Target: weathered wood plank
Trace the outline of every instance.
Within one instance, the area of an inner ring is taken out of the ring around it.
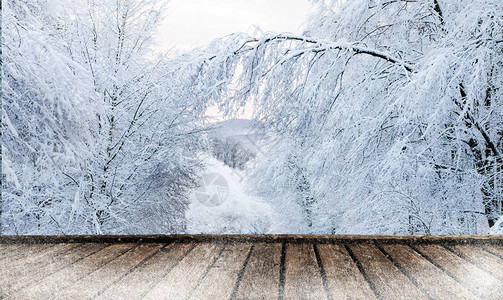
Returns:
[[[235,297],[237,299],[248,299],[252,298],[257,299],[277,299],[278,295],[279,279],[281,252],[282,244],[276,243],[260,243],[255,245],[247,266],[245,270]]]
[[[222,252],[224,244],[204,244],[199,244],[173,268],[143,299],[184,299],[189,296],[201,277]]]
[[[15,268],[19,265],[24,265],[27,259],[33,260],[40,256],[44,256],[47,251],[56,246],[56,244],[37,244],[35,245],[27,245],[23,248],[18,251],[14,252],[13,255],[6,255],[0,258],[0,265],[7,265],[7,262],[10,268]]]
[[[363,276],[343,245],[319,244],[321,245],[317,245],[324,268],[331,293],[335,299],[377,299],[374,293],[368,283]]]
[[[499,299],[503,294],[503,283],[474,265],[450,252],[440,245],[416,245],[415,248],[428,257],[431,261],[435,263],[446,272],[446,273],[455,278],[467,288],[479,296],[484,299]]]
[[[72,253],[72,250],[78,246],[78,244],[58,244],[48,249],[49,251],[44,252],[40,255],[32,257],[28,257],[24,259],[25,264],[14,264],[6,263],[1,272],[0,273],[0,295],[8,295],[13,293],[36,280],[45,274],[48,270],[52,269],[52,264],[59,265],[59,260],[65,253]]]
[[[31,249],[25,253],[11,261],[10,260],[2,265],[2,270],[0,273],[0,295],[8,295],[25,285],[21,280],[25,277],[35,273],[44,263],[43,261],[63,253],[73,247],[73,244],[55,244],[50,247],[38,250],[39,249]]]
[[[184,255],[194,247],[194,244],[183,243],[185,244],[179,244],[169,245],[157,253],[119,281],[115,283],[94,299],[97,299],[138,299],[145,294],[161,279],[168,273],[175,264],[181,260]]]
[[[57,299],[90,299],[95,296],[101,291],[118,280],[129,271],[158,250],[165,245],[159,244],[142,244],[137,247],[135,247],[111,261],[102,267],[81,279],[73,285],[53,295]]]
[[[375,245],[367,244],[357,244],[349,246],[355,258],[359,261],[370,280],[374,283],[379,295],[386,299],[427,299],[426,295],[407,278]]]
[[[287,244],[286,247],[285,272],[285,276],[284,299],[326,299],[327,296],[324,288],[320,271],[315,255],[312,244]]]
[[[16,254],[18,249],[24,248],[26,246],[23,244],[0,244],[0,259],[6,258],[8,257]]]
[[[249,234],[245,235],[239,234],[220,235],[202,234],[191,235],[189,234],[175,234],[171,235],[84,235],[72,236],[68,235],[62,236],[0,236],[0,244],[17,243],[68,243],[72,242],[85,243],[95,242],[108,243],[157,243],[190,242],[197,243],[236,242],[262,243],[260,242],[275,243],[325,243],[375,243],[377,242],[381,244],[386,243],[451,243],[462,244],[466,243],[489,244],[496,244],[503,245],[503,235],[327,235],[314,235],[280,234],[268,235],[270,234]]]
[[[190,297],[190,299],[229,299],[238,279],[238,274],[242,268],[246,258],[251,248],[252,244],[246,243],[241,243],[237,244],[230,244],[228,245],[203,279]]]
[[[494,255],[499,256],[497,257],[503,258],[503,246],[497,245],[476,245],[486,250]]]
[[[382,245],[382,248],[397,262],[418,282],[427,290],[428,294],[438,299],[446,298],[451,299],[475,299],[476,296],[456,281],[425,259],[410,247],[405,245]]]
[[[35,269],[46,260],[51,257],[56,256],[65,252],[69,250],[74,247],[74,244],[56,244],[52,246],[52,247],[38,251],[29,251],[30,255],[24,253],[22,258],[13,259],[4,264],[0,273],[0,285],[7,280],[14,277],[19,274],[25,273],[27,271],[34,271],[30,269]]]
[[[140,298],[146,294],[147,299],[183,299],[191,296],[195,299],[231,298],[236,299],[270,299],[279,297],[289,299],[323,299],[330,295],[334,299],[376,299],[374,292],[383,299],[419,299],[428,295],[432,298],[445,299],[503,298],[503,246],[499,245],[500,238],[479,240],[451,239],[443,246],[440,239],[383,238],[364,240],[356,236],[335,237],[321,236],[320,243],[313,247],[314,236],[283,235],[265,236],[256,235],[236,236],[219,236],[205,236],[194,243],[175,243],[161,250],[145,242],[153,240],[142,236],[130,236],[131,240],[143,241],[139,244],[128,244],[122,239],[115,245],[70,243],[32,244],[28,243],[0,244],[0,299],[93,298],[99,299]],[[198,236],[184,235],[168,241],[196,240]],[[154,240],[166,237],[151,236]]]
[[[64,268],[74,262],[84,258],[91,254],[96,252],[106,247],[108,244],[72,244],[75,246],[60,255],[48,257],[43,263],[27,268],[25,273],[16,275],[14,283],[11,285],[10,290],[14,293],[23,288],[36,283],[46,277]]]
[[[462,245],[464,246],[456,245],[451,245],[447,247],[449,248],[466,259],[488,271],[494,275],[500,280],[503,280],[503,259],[500,258],[477,247],[473,245]]]
[[[111,261],[123,253],[138,245],[136,244],[117,244],[105,248],[63,269],[44,278],[39,282],[16,293],[6,298],[7,299],[50,299],[56,293],[73,284],[82,278]]]

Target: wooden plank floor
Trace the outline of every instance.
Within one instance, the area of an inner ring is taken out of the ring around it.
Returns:
[[[420,237],[388,236],[306,236],[292,235],[270,236],[179,236],[77,237],[0,237],[0,299],[503,299],[503,236]]]

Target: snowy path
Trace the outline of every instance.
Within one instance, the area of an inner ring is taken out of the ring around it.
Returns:
[[[208,166],[206,172],[203,176],[205,184],[195,191],[191,196],[191,203],[186,213],[188,221],[187,229],[188,233],[267,233],[271,227],[272,221],[274,219],[272,207],[262,199],[247,192],[245,180],[245,172],[233,169],[225,165],[213,157],[209,157],[206,161]]]

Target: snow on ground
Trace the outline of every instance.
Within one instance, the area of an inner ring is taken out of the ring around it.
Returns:
[[[503,234],[503,216],[501,216],[497,222],[490,228],[489,233],[492,234]]]
[[[232,169],[216,159],[212,157],[207,158],[207,169],[200,187],[193,192],[191,196],[191,203],[186,213],[187,221],[187,229],[188,233],[230,233],[268,233],[275,218],[272,206],[259,197],[252,195],[246,188],[246,171]]]

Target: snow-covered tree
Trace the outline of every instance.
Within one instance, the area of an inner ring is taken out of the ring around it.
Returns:
[[[92,74],[95,89],[109,110],[97,116],[100,133],[99,153],[87,173],[85,182],[79,183],[85,203],[80,216],[91,226],[90,231],[98,233],[107,232],[121,233],[169,232],[179,232],[184,230],[184,212],[187,202],[185,196],[186,190],[194,185],[194,179],[200,166],[196,153],[205,145],[201,138],[197,120],[200,111],[190,89],[185,80],[190,80],[191,66],[186,61],[154,55],[151,48],[154,34],[161,17],[166,1],[152,0],[147,1],[135,0],[116,1],[94,0],[74,5],[75,26],[72,49],[73,56],[85,65]]]
[[[205,108],[216,102],[227,116],[236,115],[245,104],[253,102],[255,117],[272,129],[269,139],[262,140],[250,182],[284,218],[272,227],[285,232],[330,233],[403,233],[407,234],[472,233],[497,232],[501,224],[503,193],[503,3],[498,0],[451,1],[443,0],[314,0],[315,9],[302,35],[256,31],[255,35],[235,34],[212,43],[207,49],[197,49],[182,55],[156,55],[152,50],[152,41],[167,1],[142,0],[7,0],[3,9],[2,62],[2,199],[0,220],[2,233],[39,234],[184,232],[188,190],[193,188],[202,167],[198,153],[208,148],[202,121]]]
[[[201,164],[197,154],[206,144],[199,118],[204,107],[202,89],[190,84],[200,65],[184,57],[154,55],[151,49],[153,37],[167,1],[124,0],[120,1],[90,0],[59,2],[41,1],[8,1],[4,16],[4,105],[2,109],[4,134],[3,165],[4,182],[2,224],[6,233],[59,233],[68,234],[97,233],[152,233],[184,232],[187,190],[193,187]]]
[[[255,115],[273,126],[282,139],[256,171],[255,187],[276,196],[273,202],[289,201],[294,203],[285,221],[293,231],[352,233],[484,233],[502,213],[503,189],[502,173],[503,133],[502,73],[503,55],[503,4],[499,1],[394,1],[359,0],[355,1],[314,1],[318,11],[310,18],[303,36],[259,32],[253,36],[236,34],[209,47],[214,54],[207,58],[208,71],[203,73],[221,103],[222,110],[230,114],[250,100],[256,106]],[[299,200],[284,199],[286,195]],[[296,210],[298,217],[290,217]]]
[[[252,151],[248,149],[237,139],[229,138],[221,139],[216,137],[211,139],[211,151],[214,157],[221,161],[226,165],[232,168],[243,170],[247,162],[255,157],[255,155]]]
[[[16,1],[4,1],[2,41],[3,52],[2,59],[2,199],[1,231],[8,233],[36,233],[61,232],[69,225],[67,212],[71,210],[73,201],[78,199],[77,190],[72,187],[71,177],[82,169],[89,167],[89,160],[97,153],[95,145],[98,127],[94,119],[96,113],[103,111],[103,107],[96,103],[97,95],[94,91],[90,75],[85,67],[71,59],[65,49],[67,45],[60,37],[66,26],[62,12],[53,1]]]

